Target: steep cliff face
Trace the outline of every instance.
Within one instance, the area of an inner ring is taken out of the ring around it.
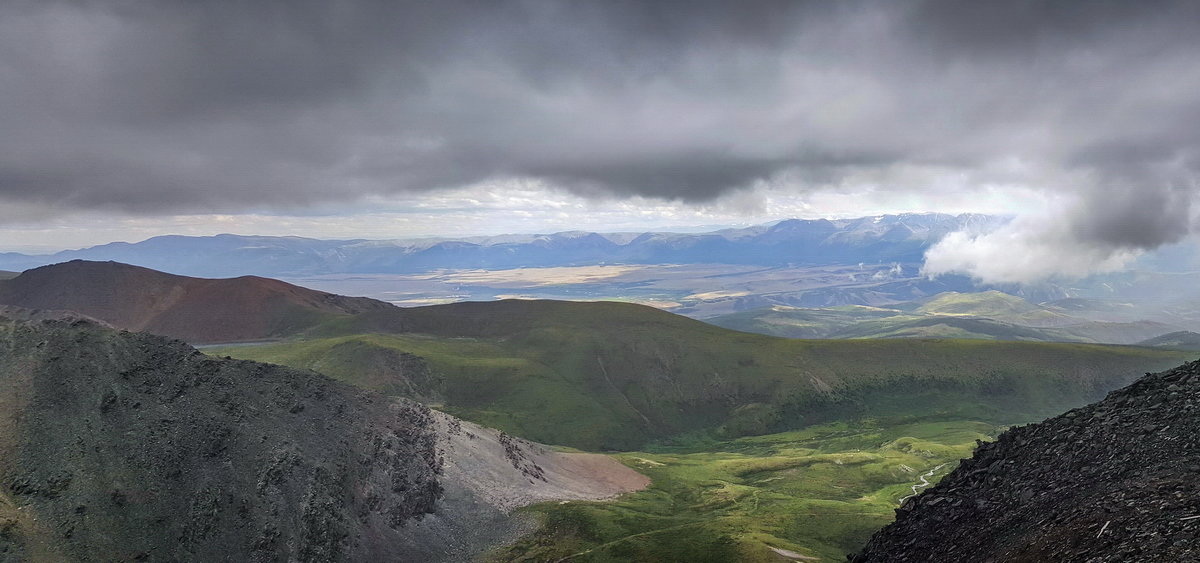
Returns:
[[[207,357],[180,342],[149,335],[117,332],[83,321],[4,322],[0,321],[0,534],[0,557],[12,560],[236,560],[240,561],[325,560],[374,560],[391,555],[405,524],[433,510],[443,490],[436,477],[441,468],[431,411],[421,405],[369,395],[315,374],[269,365]]]
[[[981,445],[974,455],[936,485],[898,509],[896,522],[876,533],[863,552],[851,557],[854,562],[1069,561],[1109,562],[1128,561],[1200,561],[1200,495],[1196,495],[1196,480],[1200,473],[1200,361],[1148,376],[1096,403],[1046,421],[1008,430],[996,442]]]

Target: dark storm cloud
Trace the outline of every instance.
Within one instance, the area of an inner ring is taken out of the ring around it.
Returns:
[[[1078,237],[1116,248],[1153,247],[1189,232],[1200,142],[1200,64],[1200,2],[541,2],[193,1],[44,1],[3,3],[0,14],[0,201],[144,212],[234,210],[250,206],[287,207],[370,194],[451,187],[494,178],[538,178],[580,192],[707,200],[734,189],[786,177],[812,188],[867,171],[886,182],[890,169],[916,166],[973,171],[1007,158],[1030,164],[1024,183],[1077,196],[1064,221]]]

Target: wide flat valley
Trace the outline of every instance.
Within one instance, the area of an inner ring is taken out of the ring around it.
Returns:
[[[298,285],[345,295],[367,296],[403,306],[417,306],[469,300],[490,300],[512,298],[574,300],[618,300],[640,303],[695,317],[707,317],[772,305],[825,306],[861,301],[876,301],[879,305],[911,298],[908,291],[896,296],[897,287],[928,281],[918,277],[914,265],[843,265],[800,267],[770,267],[717,264],[683,265],[627,265],[623,264],[489,270],[445,270],[416,274],[336,274],[284,279]]]

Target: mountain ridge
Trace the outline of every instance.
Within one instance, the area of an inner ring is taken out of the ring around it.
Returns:
[[[95,262],[78,260],[29,270],[13,278],[0,281],[0,303],[30,309],[70,310],[128,330],[144,330],[197,343],[226,342],[270,339],[289,335],[333,317],[393,307],[389,304],[367,298],[347,297],[308,289],[272,279],[253,276],[223,279],[196,278],[169,274],[141,267],[113,262]]]
[[[850,219],[785,220],[770,224],[700,233],[643,232],[631,238],[629,234],[570,231],[545,235],[508,235],[446,239],[391,240],[327,240],[298,237],[247,236],[226,234],[204,237],[165,235],[135,243],[119,242],[44,255],[0,253],[0,269],[23,269],[75,259],[114,260],[178,274],[206,277],[251,274],[275,277],[337,273],[414,273],[440,269],[536,267],[612,263],[649,264],[669,263],[788,264],[837,264],[911,262],[921,261],[925,249],[949,232],[998,224],[1002,218],[973,214],[953,215],[929,213],[874,216]]]
[[[1200,350],[1200,333],[1189,331],[1177,331],[1151,338],[1138,343],[1138,345],[1151,347],[1186,350]]]

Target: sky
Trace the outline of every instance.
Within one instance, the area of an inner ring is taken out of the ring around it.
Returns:
[[[168,234],[287,234],[332,238],[399,238],[571,230],[628,231],[751,224],[792,217],[840,217],[916,211],[1005,213],[1018,216],[996,232],[954,234],[929,251],[926,273],[964,272],[988,281],[1021,282],[1121,268],[1146,251],[1187,239],[1194,229],[1200,159],[1200,2],[748,1],[743,2],[270,0],[242,1],[10,0],[0,8],[0,250],[48,250]]]

